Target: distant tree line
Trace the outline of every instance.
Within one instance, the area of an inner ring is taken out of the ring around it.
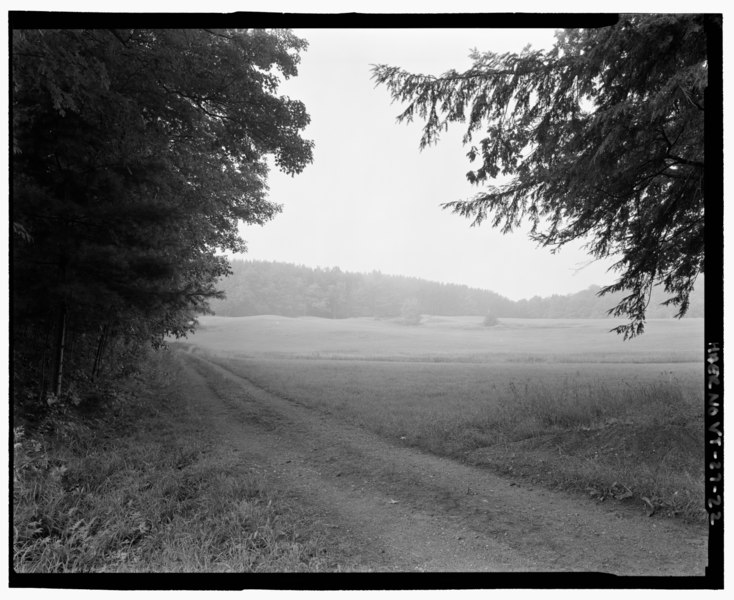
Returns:
[[[605,318],[609,309],[614,307],[619,299],[616,295],[598,296],[601,286],[592,286],[578,293],[514,301],[492,291],[460,285],[440,283],[412,277],[388,275],[375,271],[368,273],[345,272],[337,268],[314,268],[279,262],[233,260],[231,264],[232,275],[219,280],[219,287],[224,291],[225,299],[211,300],[211,308],[218,316],[250,316],[262,314],[274,314],[292,317],[311,316],[330,318],[365,317],[394,318],[412,314],[493,316],[499,318]],[[648,318],[672,318],[676,312],[675,307],[660,305],[666,299],[663,289],[654,288],[648,310]],[[691,304],[687,317],[703,317],[703,295],[696,290],[691,297]],[[696,289],[704,289],[702,278]]]

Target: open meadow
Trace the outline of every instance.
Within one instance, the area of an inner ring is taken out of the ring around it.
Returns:
[[[617,324],[611,320],[544,320],[504,319],[496,327],[482,327],[481,317],[425,317],[420,326],[408,326],[396,321],[363,318],[334,320],[305,317],[258,316],[237,318],[202,317],[200,330],[188,340],[196,352],[278,396],[337,417],[404,444],[549,486],[579,491],[596,498],[638,499],[652,513],[680,514],[697,519],[703,515],[703,390],[702,377],[703,319],[650,320],[644,335],[626,342],[609,330]]]

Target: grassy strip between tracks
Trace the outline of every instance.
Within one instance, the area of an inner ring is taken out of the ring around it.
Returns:
[[[13,531],[13,567],[16,573],[101,572],[196,572],[331,571],[344,569],[323,529],[303,512],[296,499],[273,489],[262,475],[254,475],[231,450],[218,443],[216,432],[209,431],[199,415],[179,400],[183,389],[170,381],[181,381],[178,362],[166,353],[160,353],[148,363],[144,372],[98,406],[57,407],[41,420],[32,421],[16,415],[14,431]]]

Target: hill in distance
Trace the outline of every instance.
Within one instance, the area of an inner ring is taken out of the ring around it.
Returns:
[[[388,275],[375,271],[368,273],[345,272],[337,268],[314,268],[287,263],[249,260],[232,260],[233,275],[220,280],[219,286],[226,294],[225,300],[211,300],[211,308],[217,316],[250,316],[268,314],[292,317],[309,316],[332,318],[365,317],[388,318],[402,317],[408,320],[422,314],[450,316],[471,315],[513,318],[606,318],[608,310],[616,305],[624,293],[597,296],[601,287],[595,285],[574,294],[539,297],[513,301],[493,291],[454,284],[446,284],[412,277]],[[648,310],[648,318],[674,318],[677,307],[661,305],[668,298],[662,288],[654,288]],[[703,275],[693,293],[687,317],[703,317]]]

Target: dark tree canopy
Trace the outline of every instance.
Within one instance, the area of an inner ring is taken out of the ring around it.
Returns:
[[[283,172],[297,174],[312,160],[312,143],[299,135],[310,119],[302,103],[276,94],[280,78],[295,76],[305,42],[287,31],[245,30],[113,30],[89,29],[85,30],[16,30],[12,32],[12,187],[14,322],[16,337],[37,336],[54,322],[80,339],[102,330],[111,331],[116,337],[159,340],[167,334],[181,335],[191,330],[197,313],[206,312],[208,299],[220,296],[214,284],[230,268],[218,251],[245,249],[238,233],[238,222],[262,223],[275,216],[280,207],[267,199],[268,155]]]
[[[469,181],[483,188],[473,199],[447,202],[443,206],[480,224],[486,220],[506,233],[527,219],[532,226],[531,238],[555,251],[571,240],[586,239],[589,252],[597,258],[615,256],[619,279],[599,293],[629,291],[610,313],[629,317],[630,322],[615,329],[629,338],[642,332],[653,285],[663,284],[669,303],[679,308],[678,317],[686,313],[693,284],[704,266],[704,92],[707,82],[707,59],[703,15],[629,15],[610,28],[559,30],[554,47],[546,52],[526,47],[519,55],[472,52],[473,67],[464,73],[450,71],[439,77],[412,74],[393,66],[379,65],[372,68],[375,81],[387,87],[394,100],[408,104],[397,120],[410,122],[416,117],[425,121],[420,147],[434,143],[453,121],[467,124],[464,140],[473,169],[466,174]],[[502,175],[511,176],[510,183],[495,186],[492,179]]]

